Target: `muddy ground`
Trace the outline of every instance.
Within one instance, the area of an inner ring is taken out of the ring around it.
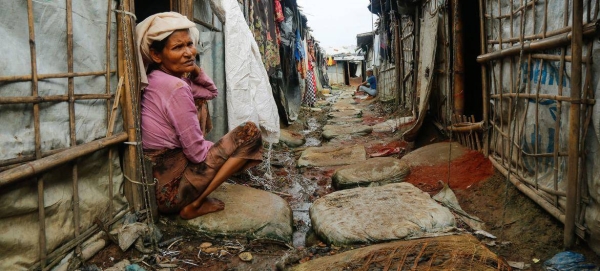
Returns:
[[[123,252],[113,243],[84,264],[86,268],[96,267],[105,269],[124,259],[134,262],[147,270],[159,270],[164,267],[173,270],[272,270],[359,247],[330,247],[319,241],[310,231],[309,206],[316,199],[334,191],[331,185],[331,177],[336,167],[327,168],[297,169],[295,164],[303,148],[290,149],[281,144],[275,144],[270,154],[270,165],[262,165],[248,172],[230,178],[232,182],[274,192],[289,201],[294,213],[294,225],[295,229],[293,246],[275,243],[253,242],[243,239],[214,238],[200,235],[177,226],[174,217],[161,217],[157,224],[163,234],[163,243],[158,254],[144,255],[133,249]],[[542,263],[562,250],[563,232],[562,224],[544,211],[505,180],[504,176],[494,170],[486,181],[453,188],[463,209],[484,221],[489,232],[499,238],[494,240],[478,236],[495,253],[507,260],[531,264],[530,270],[542,270]],[[305,135],[307,141],[306,146],[320,146],[321,142],[321,128],[326,122],[326,105],[321,112],[304,109],[298,120],[285,128]],[[400,142],[401,132],[391,133],[377,133],[337,143],[343,145],[364,144],[368,153],[374,153],[386,146],[400,146],[404,151],[391,156],[400,158],[414,146]],[[360,101],[364,109],[363,120],[368,125],[382,122],[389,118],[408,115],[408,111],[399,111],[375,99],[370,101]],[[449,140],[430,126],[426,126],[415,145],[419,146]],[[589,262],[600,264],[600,258],[582,242],[573,250],[584,254]],[[253,260],[249,262],[242,262],[238,256],[243,251],[251,252]],[[432,194],[442,187],[422,185],[422,189]],[[200,249],[202,243],[211,243],[211,249]],[[266,179],[265,173],[273,177]]]

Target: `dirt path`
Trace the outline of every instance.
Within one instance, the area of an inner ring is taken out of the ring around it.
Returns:
[[[123,252],[113,243],[85,264],[102,268],[111,267],[120,260],[127,259],[149,270],[156,270],[174,262],[175,266],[188,270],[271,270],[352,249],[361,246],[343,247],[328,246],[321,242],[311,233],[308,209],[314,200],[332,192],[331,177],[337,167],[307,168],[297,168],[296,163],[302,150],[308,147],[327,145],[348,146],[363,143],[369,155],[387,148],[401,148],[402,152],[389,156],[399,158],[411,150],[412,146],[401,141],[401,132],[387,133],[372,133],[366,136],[337,139],[325,143],[321,137],[322,128],[326,123],[326,114],[332,105],[327,105],[318,110],[303,109],[298,120],[286,129],[303,134],[306,138],[305,146],[293,149],[281,144],[274,145],[270,153],[270,165],[263,165],[251,170],[250,174],[241,174],[232,178],[232,182],[270,191],[279,195],[288,201],[293,211],[294,227],[293,248],[282,244],[258,242],[202,236],[175,226],[173,217],[161,217],[158,224],[166,240],[180,237],[179,241],[167,242],[156,255],[145,256],[133,249]],[[466,184],[454,190],[462,207],[465,211],[482,219],[497,239],[480,238],[492,251],[510,261],[522,262],[533,265],[530,270],[540,270],[543,262],[562,250],[562,225],[505,181],[501,174],[492,172],[493,176],[486,181],[473,185]],[[394,112],[392,106],[383,104],[376,100],[359,100],[357,105],[363,112],[363,124],[373,125],[395,117],[402,117],[404,112]],[[429,134],[421,135],[419,142],[432,143],[448,140],[432,130]],[[600,263],[600,259],[583,244],[574,250],[584,254],[589,262]],[[214,253],[201,252],[199,246],[208,241],[217,249]],[[250,262],[242,262],[237,255],[243,251],[251,252],[254,259]],[[428,186],[426,191],[433,195],[439,187]],[[336,96],[327,98],[334,102]]]

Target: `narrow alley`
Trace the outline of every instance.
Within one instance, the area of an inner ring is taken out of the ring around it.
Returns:
[[[0,270],[67,271],[234,271],[541,270],[545,271],[600,270],[600,111],[595,98],[600,95],[600,32],[600,0],[351,0],[119,0],[97,1],[55,0],[0,0],[0,49],[0,191]]]

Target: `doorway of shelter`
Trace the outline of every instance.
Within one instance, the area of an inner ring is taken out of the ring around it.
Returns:
[[[135,3],[135,14],[137,18],[136,23],[139,23],[148,17],[154,14],[163,12],[172,11],[171,7],[170,0],[135,0],[134,5]]]
[[[477,57],[481,52],[480,33],[480,19],[479,6],[476,4],[467,4],[464,0],[460,6],[463,23],[463,40],[464,52],[463,50],[465,79],[464,85],[465,93],[464,99],[465,103],[464,108],[464,115],[469,116],[474,115],[477,121],[482,120],[482,115],[483,111],[481,65],[475,61]]]

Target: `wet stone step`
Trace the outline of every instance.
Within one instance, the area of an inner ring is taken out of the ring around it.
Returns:
[[[396,183],[376,187],[356,188],[334,192],[316,200],[310,208],[310,213],[313,229],[322,239],[328,243],[336,245],[345,245],[365,243],[371,243],[419,237],[447,231],[453,229],[456,225],[454,217],[450,211],[433,200],[429,195],[409,183]]]
[[[303,151],[298,161],[297,166],[300,167],[317,167],[336,166],[353,164],[366,160],[366,151],[363,145],[356,145],[349,147],[310,147]]]
[[[177,220],[181,225],[190,229],[209,236],[216,237],[244,237],[250,240],[262,239],[265,240],[273,240],[291,244],[292,242],[292,211],[287,201],[276,195],[265,191],[238,185],[224,183],[209,196],[220,200],[225,203],[225,209],[218,212],[212,213],[189,220]]]
[[[360,118],[333,118],[328,120],[327,119],[327,123],[332,125],[341,124],[361,123],[364,121]]]
[[[327,140],[335,138],[341,136],[345,135],[362,136],[369,134],[373,131],[372,127],[370,126],[359,124],[349,124],[345,125],[324,125],[322,133],[323,138],[327,139]]]
[[[351,103],[353,103],[355,102],[351,100],[347,101],[339,101],[332,106],[331,109],[333,111],[356,110],[359,110],[356,106]]]
[[[410,169],[406,162],[400,161],[399,159],[387,157],[369,159],[364,162],[359,163],[342,167],[335,171],[332,180],[334,187],[339,190],[363,186],[369,186],[403,182],[410,172]]]
[[[397,241],[369,246],[344,252],[337,255],[322,257],[284,270],[290,271],[340,270],[491,270],[510,270],[508,264],[500,257],[495,254],[473,236],[464,234],[404,241]]]
[[[288,146],[292,148],[300,147],[301,146],[305,144],[306,140],[304,136],[302,134],[295,132],[283,129],[281,129],[280,132],[280,136],[279,140]]]
[[[360,118],[362,115],[362,111],[360,110],[343,110],[345,111],[331,112],[326,115],[330,118]]]

